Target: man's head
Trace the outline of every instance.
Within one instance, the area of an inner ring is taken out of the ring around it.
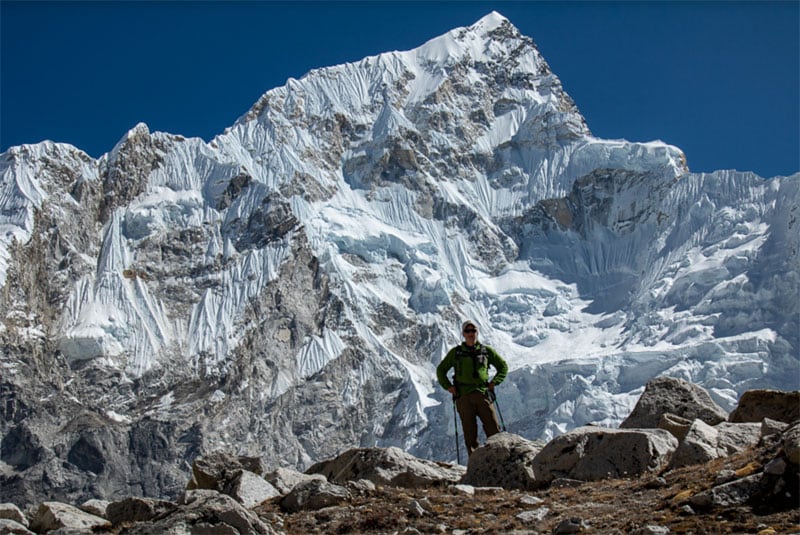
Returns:
[[[469,345],[474,345],[477,340],[478,332],[478,327],[476,322],[472,320],[468,320],[462,323],[462,335],[468,346]]]

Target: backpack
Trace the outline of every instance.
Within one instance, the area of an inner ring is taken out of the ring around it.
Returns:
[[[454,379],[460,378],[461,364],[461,359],[466,358],[471,358],[473,362],[473,378],[477,380],[480,379],[478,372],[479,368],[488,366],[488,355],[487,346],[481,343],[479,351],[469,350],[461,343],[456,349],[454,364]]]

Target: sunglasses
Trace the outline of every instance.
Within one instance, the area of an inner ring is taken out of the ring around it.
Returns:
[[[476,333],[477,331],[477,330],[473,328],[469,328],[462,331],[465,333]]]

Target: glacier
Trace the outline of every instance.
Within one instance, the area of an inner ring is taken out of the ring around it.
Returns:
[[[0,255],[3,422],[4,452],[23,446],[44,452],[29,464],[4,456],[0,478],[22,473],[37,492],[168,495],[182,480],[189,454],[220,448],[264,457],[276,464],[301,468],[353,446],[399,446],[422,458],[454,460],[450,398],[435,384],[435,365],[459,339],[462,318],[478,320],[481,338],[509,361],[510,374],[497,393],[509,431],[545,440],[587,423],[615,426],[630,413],[647,380],[660,374],[680,377],[702,385],[728,411],[747,388],[797,389],[800,385],[799,174],[765,179],[749,172],[691,173],[681,150],[664,142],[597,139],[533,42],[495,11],[468,27],[457,28],[410,51],[384,53],[352,63],[319,69],[267,92],[229,128],[209,142],[134,126],[109,153],[96,160],[70,145],[51,142],[13,147],[0,156]],[[125,458],[125,477],[111,469],[89,476],[80,466],[52,467],[86,435],[114,443],[127,432],[129,446],[95,448],[108,459]],[[107,419],[107,429],[86,424],[88,413]]]

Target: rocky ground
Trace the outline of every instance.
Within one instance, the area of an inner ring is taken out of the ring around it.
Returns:
[[[314,533],[336,534],[449,533],[478,534],[501,533],[535,534],[566,533],[620,533],[747,534],[800,533],[800,503],[790,503],[796,496],[783,503],[759,503],[702,510],[688,503],[687,496],[711,488],[726,470],[736,471],[739,476],[759,470],[773,457],[769,447],[760,447],[701,465],[690,466],[656,475],[647,475],[640,478],[583,483],[575,487],[550,488],[542,491],[519,491],[477,488],[472,496],[453,487],[418,489],[382,487],[358,494],[345,505],[289,514],[281,510],[277,499],[263,504],[254,510],[265,520],[288,535]]]

